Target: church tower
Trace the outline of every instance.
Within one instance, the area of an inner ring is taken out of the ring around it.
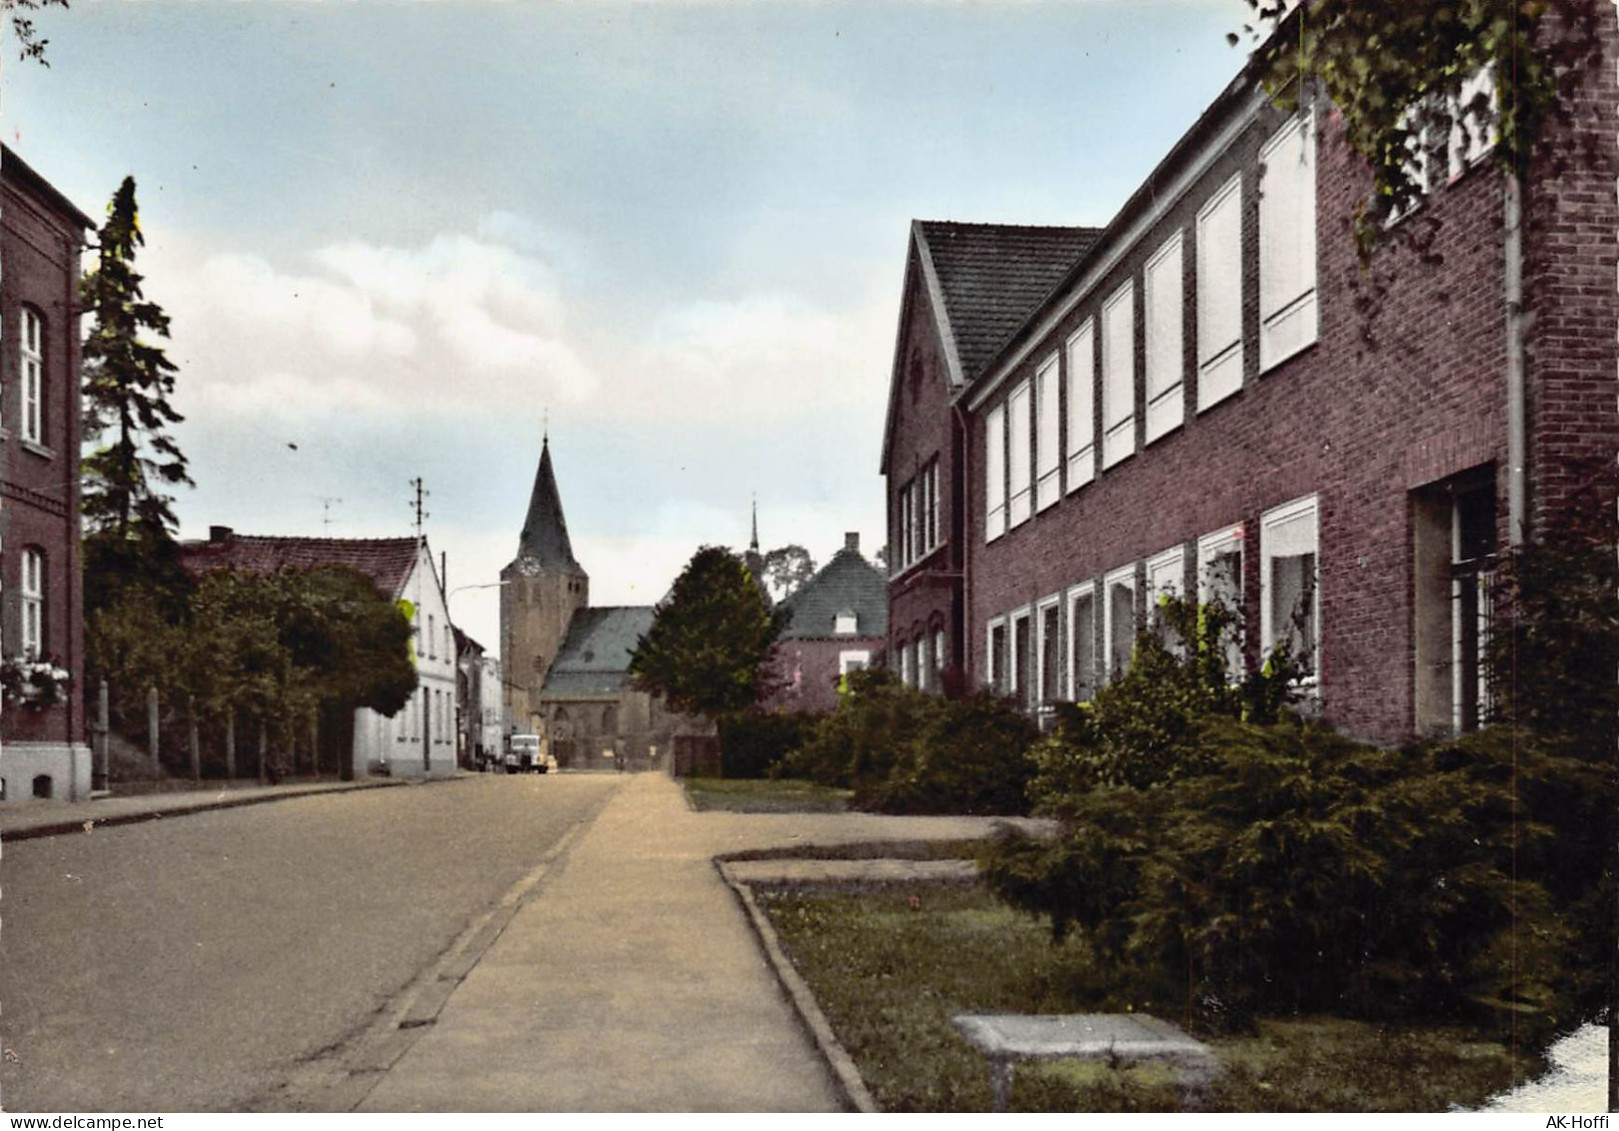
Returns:
[[[588,576],[573,556],[546,436],[542,441],[542,450],[516,558],[501,571],[501,653],[505,676],[505,701],[511,720],[521,732],[534,729],[539,711],[537,696],[567,635],[575,611],[588,605]]]

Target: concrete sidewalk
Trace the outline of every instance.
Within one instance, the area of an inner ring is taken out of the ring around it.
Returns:
[[[239,782],[214,788],[139,795],[105,797],[83,801],[22,801],[0,805],[0,842],[76,833],[92,829],[325,793],[406,785],[417,779],[377,778],[351,782],[329,781],[295,782],[271,786]]]
[[[419,1037],[379,1080],[358,1111],[838,1111],[843,1097],[776,981],[740,906],[712,864],[714,855],[746,849],[896,839],[951,839],[985,835],[994,822],[970,818],[901,818],[854,814],[745,815],[689,811],[679,784],[658,773],[632,777],[516,914]]]

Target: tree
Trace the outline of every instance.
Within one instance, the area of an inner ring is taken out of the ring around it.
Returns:
[[[813,558],[805,548],[795,543],[768,551],[763,558],[763,579],[770,591],[773,599],[778,603],[790,595],[814,576],[817,566]]]
[[[785,620],[782,610],[769,611],[763,596],[741,559],[723,547],[701,547],[674,583],[669,595],[658,605],[652,626],[639,642],[631,658],[630,671],[643,687],[662,696],[674,710],[715,717],[750,707],[760,691],[761,675]]]
[[[1566,110],[1566,95],[1583,70],[1599,57],[1596,0],[1309,0],[1246,0],[1256,18],[1243,30],[1258,43],[1254,58],[1265,86],[1286,105],[1311,80],[1320,82],[1344,118],[1347,140],[1372,168],[1373,193],[1363,204],[1359,230],[1363,252],[1379,237],[1390,217],[1410,211],[1424,193],[1422,167],[1452,143],[1453,131],[1462,138],[1494,137],[1490,160],[1509,173],[1522,175],[1536,150],[1545,120]],[[1473,80],[1492,67],[1494,96]]]
[[[177,368],[148,337],[168,338],[170,320],[158,305],[143,298],[142,277],[134,268],[135,257],[144,240],[140,230],[134,178],[126,177],[108,205],[108,222],[100,229],[97,267],[82,280],[81,303],[95,318],[83,349],[84,432],[87,440],[107,440],[85,459],[82,507],[88,529],[121,542],[162,542],[171,538],[176,521],[166,487],[192,485],[185,458],[166,429],[184,419],[170,404]]]
[[[0,5],[9,17],[21,60],[31,59],[45,66],[49,65],[44,54],[49,41],[38,36],[32,18],[27,14],[42,7],[57,6],[67,9],[69,0],[4,0]]]

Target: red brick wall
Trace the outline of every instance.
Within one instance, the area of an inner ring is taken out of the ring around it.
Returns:
[[[1571,101],[1574,112],[1569,123],[1554,123],[1525,186],[1525,288],[1530,313],[1528,347],[1531,496],[1529,537],[1537,537],[1555,525],[1569,499],[1599,478],[1611,484],[1615,454],[1619,449],[1619,335],[1619,210],[1615,190],[1619,166],[1615,151],[1615,131],[1619,126],[1619,89],[1614,72],[1619,46],[1614,5],[1603,1],[1594,5],[1600,22],[1601,57],[1595,58]]]
[[[80,231],[24,186],[7,176],[0,206],[0,263],[3,267],[0,307],[0,479],[4,483],[0,514],[0,576],[5,600],[0,605],[0,635],[6,656],[17,654],[21,647],[21,556],[26,547],[44,551],[45,652],[72,673],[75,685],[68,704],[43,710],[7,710],[0,725],[0,738],[11,741],[83,741],[82,628],[78,506],[79,421],[79,323],[76,310]],[[31,307],[43,318],[42,445],[26,445],[22,438],[20,323],[23,308]]]
[[[886,476],[889,522],[889,557],[891,564],[899,561],[900,527],[899,492],[931,458],[939,459],[940,543],[936,550],[890,581],[889,656],[897,655],[897,647],[939,627],[947,633],[947,648],[956,649],[954,596],[959,590],[960,540],[953,529],[958,508],[960,470],[954,445],[949,377],[931,303],[917,271],[898,345],[899,368]]]
[[[1410,526],[1408,490],[1490,460],[1505,463],[1501,180],[1487,168],[1472,171],[1433,196],[1411,224],[1437,222],[1427,256],[1394,246],[1377,254],[1368,272],[1356,257],[1349,218],[1366,185],[1361,165],[1343,143],[1333,115],[1318,112],[1317,265],[1319,341],[1284,363],[1260,374],[1258,339],[1257,155],[1276,119],[1248,131],[1040,344],[973,417],[972,450],[982,452],[984,415],[1072,332],[1129,276],[1136,281],[1137,452],[991,544],[983,544],[984,482],[976,472],[967,492],[970,591],[967,638],[975,681],[983,680],[986,621],[1116,568],[1240,522],[1247,525],[1246,583],[1250,642],[1258,628],[1258,517],[1267,509],[1304,495],[1319,495],[1323,712],[1348,732],[1382,740],[1401,739],[1412,727]],[[1195,212],[1239,168],[1243,169],[1245,379],[1241,393],[1196,414]],[[1187,421],[1143,450],[1142,264],[1177,227],[1185,240]]]
[[[869,653],[869,664],[876,665],[886,644],[882,638],[864,637],[789,639],[778,642],[775,660],[776,673],[783,685],[766,701],[767,710],[829,712],[837,706],[841,654],[847,651],[864,651]]]

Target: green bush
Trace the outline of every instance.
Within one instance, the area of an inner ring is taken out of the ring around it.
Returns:
[[[780,764],[778,774],[806,778],[828,786],[853,789],[856,808],[898,813],[950,813],[1007,814],[1027,812],[1026,787],[1034,769],[1025,752],[1038,736],[1035,726],[1012,705],[985,692],[952,701],[906,687],[884,670],[853,673],[838,707],[818,723],[808,740]]]
[[[1022,814],[1028,812],[1027,787],[1034,768],[1027,752],[1039,735],[1035,724],[1008,702],[984,691],[962,699],[941,701],[925,719],[922,728],[899,748],[887,777],[856,791],[856,806],[892,813]]]
[[[1390,751],[1357,745],[1324,728],[1291,721],[1268,726],[1219,719],[1206,725],[1198,769],[1144,786],[1100,782],[1063,798],[1061,836],[1049,843],[1007,834],[990,865],[990,884],[1005,901],[1050,919],[1057,935],[1078,929],[1107,961],[1160,973],[1165,995],[1194,1001],[1207,1025],[1241,1023],[1256,1013],[1325,1011],[1358,1017],[1465,1016],[1487,1002],[1523,1007],[1545,1032],[1583,1016],[1595,987],[1581,969],[1590,963],[1573,916],[1578,901],[1558,896],[1556,871],[1565,863],[1556,827],[1572,794],[1600,788],[1582,764],[1496,733]]]
[[[943,701],[905,686],[884,669],[871,669],[850,673],[840,702],[832,713],[822,717],[808,740],[782,763],[779,776],[802,777],[827,786],[867,792],[887,779],[907,743],[939,709]]]
[[[721,749],[722,777],[730,779],[756,779],[769,777],[783,758],[803,744],[813,732],[817,720],[815,716],[803,713],[775,713],[750,711],[720,717],[718,728]]]

